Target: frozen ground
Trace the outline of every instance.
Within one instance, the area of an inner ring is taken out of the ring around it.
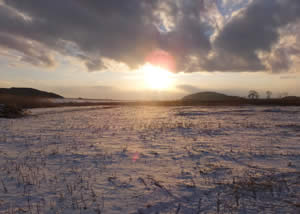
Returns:
[[[143,214],[158,213],[187,214],[208,213],[300,213],[300,109],[291,107],[215,107],[211,108],[197,107],[96,107],[72,108],[65,108],[32,110],[33,116],[20,119],[0,119],[0,213],[130,213]]]

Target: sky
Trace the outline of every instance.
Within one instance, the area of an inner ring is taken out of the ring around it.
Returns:
[[[185,95],[202,91],[213,91],[246,97],[249,90],[257,90],[263,98],[268,90],[273,91],[273,98],[285,94],[300,96],[300,15],[300,0],[294,0],[92,0],[53,0],[49,1],[33,0],[0,0],[0,87],[30,87],[58,93],[66,97],[76,97],[133,100],[140,99],[178,99]]]

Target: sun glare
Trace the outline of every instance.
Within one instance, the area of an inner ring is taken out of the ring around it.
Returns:
[[[144,80],[147,87],[153,89],[158,90],[167,89],[171,87],[174,80],[172,77],[172,73],[165,69],[158,66],[155,66],[151,64],[147,63],[141,69],[144,75]]]

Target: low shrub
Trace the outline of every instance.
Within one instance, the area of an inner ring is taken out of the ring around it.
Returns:
[[[22,117],[26,115],[26,111],[21,108],[16,106],[17,105],[6,105],[2,104],[1,106],[0,104],[0,117],[9,118],[17,118]]]

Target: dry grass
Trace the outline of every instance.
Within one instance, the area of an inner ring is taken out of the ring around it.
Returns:
[[[36,108],[51,107],[55,107],[55,104],[51,102],[46,99],[44,99],[36,97],[25,97],[21,96],[5,95],[0,95],[0,117],[11,118],[17,118],[22,117],[27,115],[27,111],[23,109]]]

